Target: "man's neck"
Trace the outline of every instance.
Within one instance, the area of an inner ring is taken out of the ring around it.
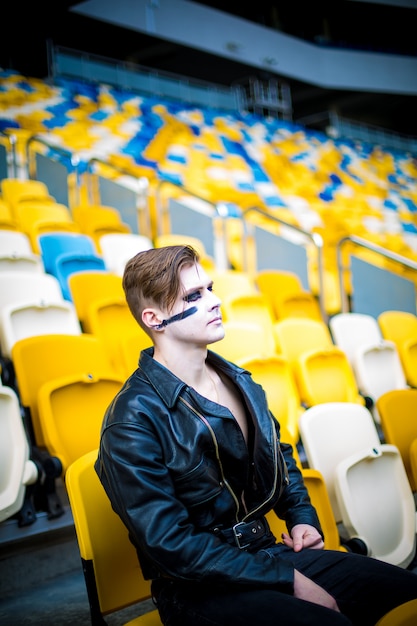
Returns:
[[[159,346],[155,346],[153,358],[167,368],[176,376],[192,387],[197,388],[200,386],[206,375],[206,368],[207,348],[200,348],[193,346],[188,349],[182,344],[180,349],[170,346],[170,350],[162,348]]]

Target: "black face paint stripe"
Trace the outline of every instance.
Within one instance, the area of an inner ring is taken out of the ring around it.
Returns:
[[[161,323],[154,327],[157,329],[160,329],[176,321],[179,321],[188,317],[193,314],[198,310],[196,306],[193,306],[178,314],[176,314],[167,319],[164,319]]]

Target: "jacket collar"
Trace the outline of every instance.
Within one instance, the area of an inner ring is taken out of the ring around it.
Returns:
[[[146,377],[167,407],[172,408],[176,403],[181,391],[187,387],[186,383],[177,377],[169,370],[157,361],[153,359],[154,348],[150,347],[141,352],[139,360],[139,367],[142,375]],[[245,370],[227,361],[212,351],[208,350],[208,354],[207,361],[217,368],[223,371],[230,377],[235,379],[237,375]]]

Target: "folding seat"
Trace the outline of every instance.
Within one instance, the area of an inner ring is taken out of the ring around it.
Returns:
[[[123,618],[118,612],[125,607],[131,607],[151,597],[150,582],[143,578],[135,548],[129,539],[128,532],[118,515],[114,511],[93,467],[97,457],[97,449],[83,456],[71,464],[66,473],[65,481],[74,522],[89,603],[92,626],[102,626],[106,615],[116,618]],[[158,612],[154,609],[127,622],[118,621],[126,626],[162,626]]]
[[[407,387],[406,378],[396,344],[392,341],[384,339],[378,321],[370,315],[354,313],[341,313],[329,319],[329,326],[335,343],[346,353],[354,371],[362,395],[367,396],[374,402],[373,408],[374,418],[379,421],[375,403],[381,394],[392,389],[398,389]]]
[[[379,619],[375,626],[414,626],[417,622],[417,599],[415,599],[402,604],[396,607]]]
[[[353,402],[365,405],[365,398],[361,395],[352,369],[345,353],[334,345],[326,348],[303,352],[298,358],[294,367],[294,374],[302,403],[306,406],[311,406],[328,402]]]
[[[23,338],[47,334],[67,334],[76,335],[81,334],[82,330],[74,307],[71,303],[63,300],[59,302],[49,302],[42,299],[36,299],[31,302],[29,301],[6,305],[0,310],[0,342],[2,355],[11,359],[12,349],[15,343]]]
[[[325,549],[347,551],[341,544],[338,527],[335,520],[325,482],[320,472],[316,470],[308,468],[303,468],[302,471],[304,481],[313,505],[316,509],[325,538]],[[279,542],[282,532],[288,532],[284,521],[277,517],[278,516],[272,511],[266,515],[271,529]]]
[[[130,337],[140,334],[137,323],[132,315],[124,297],[120,298],[110,296],[91,301],[87,308],[83,326],[85,332],[90,333],[97,337],[102,341],[108,355],[114,368],[124,376],[126,373],[126,364],[125,357],[122,352],[122,337]]]
[[[299,439],[299,430],[298,423],[300,415],[303,411],[300,398],[290,365],[284,357],[276,355],[267,357],[250,357],[239,361],[239,365],[251,372],[253,379],[263,387],[267,397],[269,408],[279,423],[285,426],[287,432],[289,432],[296,444]]]
[[[253,281],[248,273],[243,271],[227,269],[229,270],[214,270],[210,271],[210,276],[213,281],[213,291],[220,299],[223,305],[229,297],[234,297],[238,295],[254,294],[259,293]]]
[[[327,324],[323,321],[299,317],[291,317],[276,321],[273,328],[276,345],[276,350],[284,356],[290,363],[298,387],[302,402],[304,402],[302,394],[305,394],[305,389],[302,388],[300,380],[300,371],[299,364],[301,355],[312,354],[316,353],[323,354],[323,351],[332,351],[336,350]]]
[[[31,498],[30,486],[35,484],[40,476],[36,463],[31,459],[29,443],[22,418],[18,395],[13,389],[7,386],[0,385],[0,522],[15,516],[17,517],[19,526],[29,525],[35,521],[36,515]]]
[[[343,402],[328,402],[307,408],[299,417],[299,431],[307,461],[309,467],[320,471],[326,483],[333,511],[337,522],[341,522],[341,514],[335,491],[335,469],[340,460],[359,450],[372,448],[381,444],[377,428],[370,411],[365,407],[355,403]]]
[[[362,449],[340,460],[335,469],[335,492],[339,503],[343,525],[350,537],[362,537],[368,547],[368,554],[373,557],[406,569],[413,560],[416,552],[416,512],[415,501],[398,447],[388,444],[381,445]]]
[[[331,335],[328,326],[324,321],[314,320],[306,318],[285,318],[287,319],[277,321],[274,325],[274,334],[278,350],[289,360],[291,364],[295,364],[299,356],[304,352],[334,347]]]
[[[410,484],[413,491],[417,491],[417,484],[413,475],[410,456],[410,444],[417,436],[417,389],[400,389],[388,391],[380,396],[377,401],[377,407],[380,418],[380,423],[385,443],[394,445],[399,449]]]
[[[49,232],[78,232],[78,227],[73,220],[69,209],[65,205],[57,203],[26,202],[20,205],[16,210],[17,215],[16,218],[20,229],[29,236],[33,252],[36,254],[41,254],[38,238],[43,234]]]
[[[394,310],[389,310],[381,313],[378,317],[378,322],[384,338],[392,341],[396,344],[407,382],[412,387],[417,387],[417,317],[414,313]]]
[[[106,271],[106,266],[103,258],[97,254],[93,240],[88,235],[80,233],[47,233],[39,237],[39,244],[44,265],[45,271],[55,276],[59,281],[63,295],[66,300],[71,300],[71,293],[68,283],[68,279],[71,274],[83,271],[96,270]]]
[[[39,201],[44,202],[55,202],[55,198],[50,194],[47,185],[41,181],[29,179],[5,178],[0,182],[0,187],[3,200],[9,205],[13,214],[15,211],[15,207],[21,202]]]
[[[12,357],[20,401],[28,422],[31,426],[33,443],[40,447],[44,447],[45,443],[39,418],[37,393],[40,387],[45,383],[53,379],[75,374],[80,371],[93,372],[99,370],[114,375],[114,371],[102,343],[97,337],[84,333],[79,335],[59,334],[49,334],[27,337],[16,342],[12,348]]]
[[[99,241],[100,250],[106,266],[107,270],[116,274],[122,276],[124,271],[125,266],[128,260],[140,252],[153,248],[152,240],[146,236],[133,233],[118,233],[112,232],[100,236]]]
[[[11,208],[5,201],[0,198],[0,229],[6,231],[19,231],[18,225],[13,216]]]
[[[132,232],[130,226],[122,221],[119,211],[113,207],[102,205],[80,205],[72,208],[72,215],[74,220],[78,225],[81,232],[91,237],[94,242],[97,254],[102,254],[101,241],[101,237],[109,233],[128,234]]]
[[[381,444],[371,413],[363,406],[346,403],[327,403],[307,409],[299,418],[300,433],[309,466],[321,472],[325,481],[336,520],[351,539],[356,538],[362,541],[370,556],[404,567],[411,562],[415,554],[416,522],[415,502],[398,448],[388,444]]]
[[[64,300],[58,280],[53,276],[45,273],[23,272],[5,272],[0,272],[0,310],[6,305],[20,303],[37,301],[54,302],[61,302]]]
[[[346,313],[339,313],[333,316],[329,320],[329,326],[334,343],[345,352],[348,357],[350,363],[355,369],[355,357],[357,349],[367,345],[378,345],[384,340],[378,321],[372,315],[349,312]]]
[[[380,418],[377,406],[377,401],[383,394],[392,390],[408,389],[408,387],[405,375],[397,348],[393,342],[383,341],[379,345],[364,347],[357,351],[355,373],[358,386],[362,396],[372,399],[371,410],[375,420],[380,423]]]
[[[132,334],[128,333],[121,333],[120,338],[121,371],[124,371],[126,379],[137,369],[141,351],[152,346],[152,342],[150,338],[141,327],[136,324],[136,330]]]
[[[89,270],[72,274],[68,277],[68,284],[70,291],[72,300],[82,327],[85,330],[87,311],[91,303],[97,300],[108,299],[114,299],[122,301],[124,298],[124,291],[122,285],[122,277],[107,270],[105,271],[100,270],[96,271]]]
[[[256,355],[261,356],[271,356],[276,354],[274,339],[270,337],[269,340],[260,324],[252,322],[230,320],[222,322],[225,331],[225,335],[223,339],[208,347],[226,359],[236,363],[247,358]]]
[[[274,325],[275,323],[269,303],[266,297],[260,293],[250,293],[244,294],[230,295],[222,304],[221,309],[225,322],[233,321],[257,324],[263,331],[265,336],[265,340],[268,345],[275,345]]]
[[[24,232],[9,230],[0,230],[0,271],[44,272],[44,268],[42,260],[40,256],[33,253],[29,238]]]
[[[71,463],[84,454],[98,447],[101,427],[104,413],[110,403],[123,386],[124,378],[116,374],[98,370],[88,371],[80,367],[78,372],[63,377],[50,379],[39,388],[37,398],[40,424],[44,439],[46,450],[53,459],[60,463],[62,477]]]
[[[312,292],[304,290],[301,280],[297,274],[288,271],[280,270],[259,270],[255,277],[255,281],[260,291],[269,298],[276,321],[288,317],[297,316],[306,317],[322,321],[323,319],[319,304],[317,299]]]

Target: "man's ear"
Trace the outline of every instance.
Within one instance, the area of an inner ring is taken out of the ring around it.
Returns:
[[[150,308],[145,308],[142,313],[142,320],[145,325],[152,330],[155,330],[162,323],[163,317],[160,312],[154,309]]]

